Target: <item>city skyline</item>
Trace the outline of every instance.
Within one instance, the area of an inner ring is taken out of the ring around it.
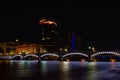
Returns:
[[[120,32],[118,28],[119,28],[120,24],[119,25],[119,20],[120,14],[119,16],[120,11],[120,7],[116,4],[81,4],[73,2],[66,3],[68,2],[64,1],[59,2],[55,3],[49,3],[36,1],[28,1],[30,2],[24,1],[17,1],[13,0],[11,1],[1,1],[0,6],[1,11],[0,16],[1,17],[0,22],[1,22],[0,26],[3,26],[1,30],[0,28],[0,41],[13,40],[17,38],[19,38],[22,40],[26,41],[30,40],[35,42],[38,37],[37,35],[39,32],[39,20],[43,17],[47,18],[54,21],[58,24],[58,27],[62,28],[63,31],[73,32],[80,36],[82,40],[82,44],[86,50],[88,46],[93,46],[97,49],[105,50],[109,49],[111,50],[116,49],[120,49],[120,40],[119,36]]]

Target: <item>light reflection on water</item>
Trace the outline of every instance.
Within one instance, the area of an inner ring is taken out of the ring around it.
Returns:
[[[40,62],[42,63],[41,68],[41,72],[44,74],[48,73],[47,72],[47,62],[45,61]]]
[[[110,77],[105,78],[106,76],[104,75],[112,75],[113,78],[116,74],[119,75],[113,71],[111,73],[111,69],[115,70],[117,66],[120,66],[119,62],[85,62],[69,61],[71,62],[64,61],[58,62],[60,61],[43,61],[39,62],[36,60],[31,61],[13,60],[3,60],[5,61],[0,60],[0,72],[1,70],[0,76],[1,74],[0,79],[3,80],[35,80],[105,80],[109,78]],[[112,80],[119,80],[117,75],[117,77]],[[112,73],[113,72],[115,73]]]
[[[70,62],[64,61],[65,62],[60,62],[60,74],[61,72],[60,76],[61,80],[71,80],[70,74],[69,69],[70,71]]]
[[[110,62],[111,64],[111,66],[109,66],[113,69],[116,67],[115,62]]]
[[[97,73],[96,68],[96,62],[89,62],[87,65],[88,70],[87,73],[86,80],[96,80],[97,78],[96,71]]]

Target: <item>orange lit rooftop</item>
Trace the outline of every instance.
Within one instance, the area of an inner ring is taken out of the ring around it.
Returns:
[[[49,20],[43,19],[38,22],[41,24],[53,24],[57,25],[57,23]]]

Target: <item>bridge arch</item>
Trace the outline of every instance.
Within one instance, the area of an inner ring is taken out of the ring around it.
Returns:
[[[105,51],[101,52],[97,52],[91,55],[91,57],[92,57],[102,54],[109,54],[116,55],[120,55],[120,53],[115,52],[111,51]]]
[[[50,55],[54,56],[59,57],[59,55],[54,53],[48,53],[41,55],[41,58],[47,56],[52,56]]]
[[[19,59],[22,60],[23,56],[18,54],[18,55],[11,56],[13,57],[10,59],[15,59],[17,57],[21,58]]]
[[[35,58],[39,59],[39,56],[35,54],[28,54],[24,56],[24,60],[25,59],[28,57],[37,57]]]
[[[88,55],[83,53],[66,53],[68,54],[64,54],[63,57],[63,58],[70,55],[81,55],[87,57],[88,57]]]

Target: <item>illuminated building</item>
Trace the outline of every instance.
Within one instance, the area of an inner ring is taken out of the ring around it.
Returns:
[[[17,46],[16,49],[17,54],[23,54],[21,53],[28,54],[33,54],[44,53],[44,49],[45,51],[44,47],[40,46],[42,45],[34,44],[27,44],[29,43],[25,44],[24,42],[24,44]]]
[[[53,49],[55,52],[55,48],[57,44],[57,36],[58,38],[57,33],[57,28],[58,30],[56,22],[51,21],[49,20],[43,19],[39,21],[40,27],[40,44],[47,48],[47,50],[51,52]],[[50,49],[51,49],[51,50],[50,51]]]
[[[0,49],[2,50],[1,54],[4,55],[14,55],[15,52],[16,54],[16,46],[18,46],[18,42],[4,42],[0,43]]]
[[[32,54],[30,53],[34,54],[39,53],[44,53],[48,51],[42,46],[37,44],[33,44],[26,42],[24,42],[20,44],[19,45],[18,40],[14,41],[16,42],[4,42],[0,43],[0,55],[12,55],[25,53],[26,54]]]
[[[67,49],[69,53],[70,52],[77,52],[81,51],[81,38],[76,35],[75,33],[69,32],[68,33],[64,33],[62,36],[63,40],[62,44],[64,49]]]

